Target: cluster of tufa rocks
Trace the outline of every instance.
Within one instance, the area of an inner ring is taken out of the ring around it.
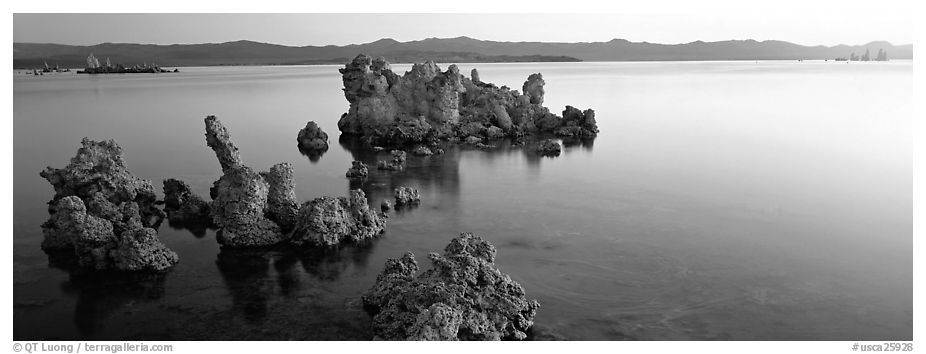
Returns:
[[[531,74],[522,86],[522,92],[480,81],[477,70],[473,69],[470,78],[463,76],[454,64],[444,72],[432,61],[416,64],[402,76],[395,74],[383,57],[374,59],[361,53],[341,70],[345,97],[351,105],[348,112],[343,114],[337,125],[343,133],[362,136],[370,146],[402,147],[419,144],[432,144],[441,139],[458,139],[482,148],[492,147],[482,142],[507,137],[518,139],[526,134],[539,133],[551,133],[562,137],[593,138],[598,132],[593,109],[583,111],[567,106],[560,118],[543,105],[545,81],[540,73]]]
[[[345,242],[357,243],[374,237],[383,232],[385,225],[385,219],[369,207],[365,194],[361,189],[350,191],[350,196],[337,198],[327,197],[317,198],[302,205],[297,220],[295,231],[290,242],[299,245],[305,244],[317,246],[333,246]]]
[[[165,271],[179,261],[177,254],[165,246],[158,238],[156,229],[164,218],[164,213],[156,207],[156,196],[152,182],[135,177],[126,169],[121,148],[115,141],[94,141],[84,137],[81,148],[66,167],[59,169],[49,167],[39,174],[54,186],[55,194],[49,205],[50,219],[42,224],[43,236],[42,249],[51,255],[75,256],[78,264],[83,267],[101,270],[134,271]]]
[[[394,171],[400,171],[404,170],[406,162],[406,152],[401,150],[393,150],[390,152],[392,159],[387,161],[382,160],[378,161],[377,168],[381,170]]]
[[[498,270],[494,263],[496,252],[495,247],[485,240],[470,233],[464,233],[453,239],[445,249],[444,254],[430,253],[428,257],[433,264],[433,268],[418,275],[419,268],[413,253],[406,253],[402,258],[389,260],[373,286],[362,298],[364,306],[373,316],[373,331],[377,338],[389,340],[482,340],[525,339],[540,303],[535,300],[528,299],[522,287],[507,275]]]
[[[420,203],[420,195],[417,189],[405,186],[399,186],[394,191],[395,203],[395,207],[397,208],[405,206],[411,206],[416,205]]]
[[[212,201],[207,208],[201,207],[198,197],[177,197],[182,201],[176,208],[180,210],[199,210],[208,209],[211,220],[219,229],[217,234],[218,242],[227,247],[256,247],[288,242],[295,244],[335,245],[343,241],[355,242],[376,236],[384,231],[385,220],[370,209],[363,191],[352,190],[349,198],[320,197],[300,205],[296,200],[293,165],[286,163],[275,164],[269,171],[257,172],[242,163],[239,151],[231,141],[227,130],[215,116],[208,116],[205,120],[207,145],[214,151],[224,173],[210,190]],[[365,165],[361,164],[354,166],[365,170]]]
[[[351,166],[346,173],[346,177],[351,178],[366,178],[369,174],[369,170],[368,166],[364,163],[360,161],[353,161]]]

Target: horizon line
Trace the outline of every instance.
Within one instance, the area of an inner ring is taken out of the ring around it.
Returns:
[[[242,39],[219,42],[173,43],[168,44],[152,43],[126,42],[102,42],[94,44],[73,44],[49,42],[18,42],[14,41],[13,44],[41,44],[54,45],[83,46],[87,47],[108,44],[129,44],[162,46],[187,45],[223,44],[241,42],[248,42],[278,46],[295,48],[316,47],[343,47],[355,45],[366,45],[382,41],[393,41],[399,43],[405,43],[418,42],[429,40],[468,39],[484,42],[509,43],[532,43],[555,44],[602,44],[617,41],[623,41],[631,43],[662,45],[668,46],[693,44],[698,42],[705,43],[714,43],[739,41],[746,42],[750,41],[762,43],[767,42],[782,42],[805,47],[814,47],[865,46],[874,43],[883,42],[893,46],[902,46],[913,45],[913,43],[897,44],[892,43],[886,40],[873,40],[863,44],[847,44],[843,43],[834,45],[826,45],[822,44],[812,45],[805,45],[778,39],[756,40],[751,38],[745,39],[732,39],[712,41],[697,40],[683,43],[660,43],[644,41],[633,41],[622,38],[616,38],[606,41],[572,42],[550,41],[552,42],[538,41],[504,41],[481,39],[468,36],[458,36],[456,37],[429,37],[420,39],[405,41],[399,41],[389,37],[384,37],[370,42],[345,44],[341,45],[332,44],[318,45],[291,45],[268,42],[264,42],[248,39]]]

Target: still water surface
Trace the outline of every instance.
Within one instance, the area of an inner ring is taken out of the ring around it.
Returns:
[[[160,237],[182,260],[167,276],[122,278],[69,271],[53,266],[40,248],[42,224],[53,189],[38,174],[45,166],[64,167],[84,138],[115,139],[123,146],[129,170],[160,188],[163,178],[183,178],[202,196],[222,173],[213,153],[205,144],[203,118],[212,113],[225,123],[246,164],[262,171],[281,161],[295,164],[297,195],[301,202],[323,195],[346,195],[351,185],[343,175],[354,158],[370,163],[387,157],[354,149],[349,141],[338,141],[337,119],[347,110],[337,66],[184,68],[179,74],[86,76],[14,74],[14,339],[371,339],[370,318],[361,310],[359,297],[371,286],[386,260],[412,250],[422,260],[461,232],[476,232],[498,247],[497,265],[542,304],[535,327],[538,339],[667,340],[912,340],[912,183],[911,176],[912,62],[896,61],[885,63],[729,62],[478,64],[482,80],[519,89],[529,73],[542,72],[547,83],[545,104],[557,113],[567,104],[596,110],[601,134],[591,143],[567,145],[562,156],[548,159],[502,143],[495,152],[452,147],[444,156],[410,157],[406,172],[375,172],[363,187],[375,207],[398,184],[419,188],[423,204],[389,217],[386,235],[363,247],[346,246],[337,251],[252,252],[220,250],[212,230],[203,234],[161,225]],[[295,143],[296,132],[309,120],[314,120],[330,135],[332,148],[315,162],[299,153]],[[395,65],[400,74],[409,66]]]

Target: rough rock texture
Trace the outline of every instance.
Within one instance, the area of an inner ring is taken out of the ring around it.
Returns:
[[[555,129],[554,133],[559,136],[567,137],[586,138],[592,138],[596,137],[599,131],[596,123],[594,110],[590,109],[583,111],[567,105],[563,113],[563,125]]]
[[[47,222],[42,225],[45,238],[42,244],[42,249],[52,253],[72,253],[80,266],[100,270],[112,269],[122,271],[163,271],[175,265],[179,260],[178,255],[160,242],[154,229],[142,226],[137,212],[132,223],[124,224],[125,231],[117,233],[111,221],[90,214],[82,200],[76,196],[70,196],[59,199],[54,205],[56,211]]]
[[[221,228],[217,234],[218,241],[225,246],[236,247],[264,246],[278,243],[286,239],[285,233],[295,226],[295,218],[298,213],[298,205],[295,195],[292,164],[284,163],[273,166],[269,172],[256,172],[242,163],[237,148],[232,144],[227,130],[215,116],[208,116],[205,120],[207,145],[214,150],[223,170],[223,176],[215,182],[209,193],[212,197],[211,212],[212,221]]]
[[[429,148],[425,146],[420,146],[413,151],[414,155],[423,156],[428,156],[433,155],[433,153],[430,148]]]
[[[352,161],[352,165],[346,173],[346,177],[351,178],[363,178],[368,176],[369,170],[367,165],[360,161]]]
[[[229,133],[222,123],[214,116],[207,116],[205,119],[207,144],[215,153],[224,173],[231,168],[239,167],[242,163],[238,149],[231,143]]]
[[[406,253],[401,259],[390,259],[372,287],[362,298],[365,307],[373,316],[373,331],[377,338],[391,340],[480,340],[525,339],[539,305],[536,300],[528,299],[522,287],[508,276],[500,272],[494,264],[496,249],[490,243],[471,233],[464,233],[451,241],[442,255],[435,253],[428,254],[434,267],[418,275],[418,265],[412,253]]]
[[[299,131],[297,138],[298,146],[302,149],[309,151],[325,151],[329,148],[328,141],[328,135],[313,121],[309,121],[304,128]]]
[[[48,167],[39,174],[54,187],[55,195],[49,204],[53,205],[59,199],[69,196],[76,196],[86,201],[99,191],[107,201],[117,205],[124,202],[134,202],[138,204],[143,223],[148,227],[157,227],[165,215],[154,205],[157,199],[154,188],[150,181],[141,179],[133,175],[127,170],[122,154],[122,149],[114,140],[100,141],[95,141],[85,138],[81,142],[82,146],[66,167],[59,169]]]
[[[148,228],[136,228],[122,233],[117,240],[116,247],[109,252],[116,269],[135,271],[145,270],[158,271],[166,269],[176,264],[179,260],[178,255],[160,242],[154,229]]]
[[[382,161],[382,160],[378,162],[377,168],[381,170],[398,171],[404,170],[407,155],[405,151],[397,150],[392,150],[391,153],[392,159],[388,161]]]
[[[475,136],[469,136],[464,139],[464,140],[466,144],[475,145],[480,143],[484,140],[483,139]]]
[[[392,204],[387,200],[383,200],[380,205],[381,209],[382,212],[385,213],[392,209]]]
[[[295,226],[295,220],[299,206],[295,193],[294,170],[292,165],[288,163],[280,163],[271,167],[270,172],[261,172],[261,176],[266,180],[269,186],[267,205],[265,211],[267,217],[277,223],[281,228],[283,232],[288,232]]]
[[[361,189],[351,191],[349,197],[334,198],[325,196],[307,202],[301,207],[294,232],[290,242],[299,245],[305,244],[317,246],[335,246],[345,241],[355,243],[372,238],[383,232],[385,225],[385,220],[369,207],[365,194]]]
[[[264,246],[278,243],[284,239],[281,227],[265,215],[265,211],[268,205],[269,184],[256,172],[245,166],[239,167],[227,170],[221,178],[214,183],[213,191],[212,214],[213,222],[222,229],[217,233],[218,240],[221,244],[233,247],[241,247]]]
[[[163,181],[164,199],[165,204],[164,211],[166,212],[169,222],[173,225],[211,225],[211,205],[201,197],[193,193],[190,186],[185,182],[175,179],[168,179]]]
[[[561,146],[560,142],[554,139],[546,139],[539,142],[537,148],[537,152],[542,155],[547,156],[556,156],[560,155],[561,151]]]
[[[542,132],[553,133],[565,137],[594,138],[598,131],[594,121],[594,114],[579,112],[578,117],[568,105],[563,117],[556,116],[543,106],[545,81],[540,73],[531,74],[522,86],[523,94],[504,86],[499,87],[481,80],[477,71],[473,68],[470,79],[462,76],[453,64],[444,72],[432,61],[417,64],[402,76],[395,75],[384,58],[373,60],[368,56],[360,54],[341,69],[345,97],[351,105],[338,124],[342,133],[362,136],[369,146],[403,147],[445,139],[474,137],[488,139],[508,137],[519,139],[522,135]]]
[[[58,256],[75,257],[79,266],[101,270],[111,269],[122,271],[151,270],[156,271],[166,270],[178,262],[178,256],[158,240],[156,229],[164,218],[164,213],[155,206],[156,198],[152,184],[129,173],[124,164],[121,147],[112,140],[98,142],[85,138],[76,155],[65,168],[59,169],[48,168],[39,174],[51,183],[55,190],[55,195],[49,203],[50,218],[42,226],[44,238],[41,248],[51,255]],[[149,237],[137,241],[123,236],[145,231]]]
[[[394,192],[395,202],[395,206],[398,207],[409,205],[415,205],[420,203],[420,197],[419,193],[417,189],[405,186],[401,186],[396,188]]]

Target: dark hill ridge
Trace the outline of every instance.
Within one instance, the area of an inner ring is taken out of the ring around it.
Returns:
[[[666,61],[689,60],[771,60],[830,59],[849,56],[853,51],[860,56],[866,49],[875,54],[880,49],[887,51],[889,59],[912,59],[913,53],[912,44],[896,45],[882,41],[853,46],[805,46],[782,41],[735,40],[712,42],[697,41],[683,44],[659,44],[616,39],[606,42],[560,43],[550,42],[504,42],[480,40],[467,37],[450,38],[430,38],[403,43],[387,37],[370,43],[339,46],[285,46],[244,40],[224,43],[162,45],[121,43],[105,43],[89,46],[79,46],[55,44],[13,43],[13,68],[29,68],[41,66],[46,61],[51,65],[59,64],[64,67],[84,67],[86,55],[92,53],[101,60],[109,57],[113,62],[131,65],[146,62],[166,66],[318,64],[343,64],[360,52],[373,56],[384,56],[392,63],[420,62],[429,59],[446,62],[602,61]]]

